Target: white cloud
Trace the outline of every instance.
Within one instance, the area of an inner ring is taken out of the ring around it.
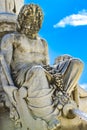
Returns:
[[[80,84],[80,88],[81,87],[87,90],[87,84]]]
[[[83,11],[79,11],[78,14],[74,14],[67,16],[61,20],[56,24],[52,27],[56,28],[61,27],[66,27],[68,25],[74,26],[78,26],[87,25],[87,10],[81,10]]]

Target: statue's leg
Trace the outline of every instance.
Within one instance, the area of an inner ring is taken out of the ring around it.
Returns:
[[[76,102],[79,107],[79,100],[78,87],[77,88],[78,81],[81,75],[83,68],[83,64],[80,60],[76,59],[72,59],[70,62],[69,66],[68,67],[63,76],[64,85],[64,89],[70,96],[71,94],[73,98]]]
[[[72,59],[69,64],[68,67],[63,76],[64,86],[64,90],[68,91],[66,92],[71,92],[73,89],[77,84],[82,72],[83,68],[83,64],[80,60],[76,59]]]
[[[32,113],[35,118],[39,118],[46,121],[48,125],[48,126],[50,129],[55,127],[59,125],[59,120],[58,122],[57,117],[59,112],[56,108],[56,111],[53,105],[52,96],[53,90],[49,88],[49,84],[47,78],[46,79],[46,74],[43,68],[39,66],[34,66],[36,67],[33,67],[27,72],[25,82],[23,85],[24,86],[28,89],[28,95],[27,99],[28,103],[28,107],[32,112]]]

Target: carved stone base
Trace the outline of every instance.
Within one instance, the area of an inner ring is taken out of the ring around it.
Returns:
[[[1,107],[0,108],[0,130],[14,130],[14,123],[10,120],[9,116],[9,113],[5,108]],[[1,103],[0,102],[0,104],[1,104]]]
[[[59,118],[59,119],[61,122],[61,126],[55,130],[87,130],[87,122],[83,120],[78,117],[77,117],[73,119],[69,119],[62,117]],[[2,104],[0,107],[0,130],[24,130],[21,128],[16,128],[14,122],[10,120],[12,119],[9,118],[9,111],[2,107]],[[80,106],[81,110],[87,113],[87,98],[81,98],[80,101]],[[85,102],[85,109],[84,106],[84,100]],[[34,125],[33,123],[32,125]]]

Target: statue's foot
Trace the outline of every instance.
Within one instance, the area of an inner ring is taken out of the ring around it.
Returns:
[[[48,125],[48,129],[50,130],[54,130],[58,127],[60,126],[60,122],[56,119],[53,119],[49,121]]]

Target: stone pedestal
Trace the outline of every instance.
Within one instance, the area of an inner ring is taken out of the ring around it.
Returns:
[[[15,14],[9,13],[0,13],[0,38],[3,38],[1,37],[8,33],[14,32],[16,29],[16,20],[17,16]]]
[[[20,9],[24,4],[24,0],[0,0],[0,12],[5,12],[18,14],[20,10]]]
[[[2,37],[3,36],[8,33],[14,32],[16,29],[16,19],[19,12],[21,8],[24,4],[24,0],[0,0],[0,40]]]

